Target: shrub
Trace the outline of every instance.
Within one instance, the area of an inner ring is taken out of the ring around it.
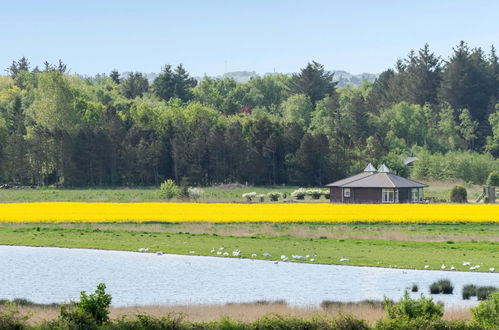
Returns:
[[[329,200],[330,198],[330,189],[325,189],[324,191],[323,189],[323,194],[325,198],[325,199]]]
[[[473,321],[479,328],[484,329],[499,329],[499,292],[496,292],[491,295],[489,299],[481,302],[476,308],[472,308]]]
[[[448,294],[452,294],[454,288],[450,281],[446,279],[443,279],[438,281],[431,284],[430,287],[430,293],[433,294],[441,294],[439,293]]]
[[[199,188],[190,187],[189,186],[188,191],[189,198],[191,198],[195,200],[199,199],[204,193],[204,191],[203,190]]]
[[[160,198],[169,199],[171,199],[178,196],[180,192],[180,191],[174,180],[169,179],[160,184],[160,189],[159,194]]]
[[[82,291],[80,295],[80,301],[72,303],[66,306],[61,307],[60,315],[58,319],[46,325],[47,328],[78,329],[98,329],[99,326],[109,321],[109,308],[112,299],[110,294],[105,293],[106,287],[104,283],[100,283],[93,294],[87,295],[85,291]]]
[[[256,192],[250,192],[242,194],[242,197],[246,199],[247,202],[252,202],[253,199],[257,196]]]
[[[6,302],[0,306],[0,329],[23,329],[27,328],[27,322],[31,315],[22,315],[16,305],[10,302]]]
[[[499,171],[492,171],[489,175],[487,179],[487,180],[486,184],[490,186],[499,186]]]
[[[467,201],[467,192],[465,188],[457,185],[453,187],[450,194],[450,201],[454,203],[466,203]]]
[[[462,298],[465,300],[471,299],[469,298],[477,295],[477,288],[475,285],[471,284],[463,286],[462,294]]]
[[[270,192],[266,195],[268,196],[270,201],[279,201],[277,200],[281,197],[281,193],[276,191],[271,191],[273,192]]]
[[[319,199],[322,195],[323,193],[321,189],[310,189],[306,190],[306,192],[307,195],[312,197],[312,199]]]
[[[478,287],[476,291],[476,295],[478,300],[486,300],[495,292],[499,290],[495,287],[491,286],[480,286],[482,287]]]
[[[307,190],[303,188],[299,188],[291,193],[291,195],[292,197],[297,199],[298,200],[303,200],[305,198]]]
[[[440,303],[434,303],[432,298],[425,298],[422,294],[419,299],[412,299],[406,290],[400,302],[394,303],[385,298],[385,307],[387,319],[394,319],[406,318],[411,319],[422,318],[428,320],[435,320],[440,319],[443,315],[443,305]]]

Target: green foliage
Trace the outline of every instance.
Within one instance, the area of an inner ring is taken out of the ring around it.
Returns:
[[[31,315],[23,314],[21,313],[18,308],[14,303],[6,303],[4,304],[0,304],[0,329],[11,330],[20,330],[28,328],[27,322]]]
[[[327,96],[332,95],[335,91],[336,85],[337,83],[333,81],[333,74],[328,72],[324,68],[324,66],[314,61],[310,62],[305,68],[301,69],[300,73],[294,74],[289,82],[289,88],[292,94],[304,94],[308,96],[313,104]]]
[[[409,174],[399,157],[419,150],[423,156],[411,175],[432,180],[458,179],[482,185],[491,171],[499,171],[499,122],[497,84],[498,61],[494,48],[487,57],[480,49],[470,49],[462,42],[447,62],[433,54],[427,44],[396,63],[395,69],[383,72],[373,84],[337,88],[331,73],[319,63],[311,62],[294,75],[276,74],[253,77],[243,84],[227,76],[221,79],[205,77],[198,84],[181,65],[174,69],[167,64],[149,89],[148,76],[138,72],[121,76],[115,69],[110,75],[85,78],[69,74],[65,63],[46,64],[44,69],[32,69],[27,57],[14,61],[8,69],[9,76],[0,76],[0,163],[2,182],[24,185],[105,186],[157,186],[167,178],[188,178],[190,186],[237,182],[261,185],[297,184],[303,186],[318,186],[356,173],[368,162],[385,162],[394,172],[404,176]]]
[[[462,290],[462,298],[465,300],[471,299],[469,298],[477,295],[477,286],[472,284],[468,284],[470,285],[465,285]]]
[[[180,190],[174,180],[170,179],[163,181],[160,186],[159,193],[160,198],[169,199],[175,198],[175,197],[179,196],[180,192]]]
[[[441,294],[439,293],[448,294],[452,294],[454,288],[450,281],[446,279],[442,279],[435,282],[430,285],[430,293],[433,294]]]
[[[459,186],[457,185],[453,187],[450,194],[450,201],[454,203],[467,203],[467,193],[466,189],[462,186]]]
[[[460,179],[466,182],[470,182],[476,184],[484,184],[490,172],[495,170],[499,170],[499,160],[495,159],[491,155],[468,152],[449,152],[445,154],[439,153],[432,153],[427,150],[420,149],[415,153],[419,159],[415,164],[411,172],[412,176],[416,178],[434,180],[439,180]]]
[[[489,298],[494,292],[499,291],[499,289],[493,286],[479,286],[476,291],[476,295],[478,300],[485,300]]]
[[[444,309],[442,303],[434,303],[432,298],[425,298],[422,294],[419,299],[412,299],[406,290],[401,300],[397,303],[393,303],[389,300],[385,298],[385,303],[386,315],[388,319],[413,319],[420,318],[428,320],[433,320],[440,319],[443,315]]]
[[[99,283],[94,293],[87,295],[85,291],[82,291],[80,297],[80,301],[75,303],[76,311],[80,312],[83,314],[85,313],[90,315],[97,325],[101,325],[109,321],[109,309],[112,299],[111,295],[105,292],[106,287],[104,283]]]
[[[486,184],[490,186],[499,186],[499,171],[492,171],[489,175],[487,179],[487,180]]]
[[[268,196],[270,201],[278,201],[279,199],[282,195],[280,192],[276,191],[272,191],[272,192],[267,193],[267,197]]]
[[[499,292],[496,292],[491,295],[489,299],[481,302],[476,308],[472,308],[473,322],[479,326],[482,329],[490,330],[499,328]]]
[[[309,97],[304,94],[294,94],[281,104],[281,108],[283,119],[287,122],[291,122],[296,123],[302,126],[307,127],[310,125],[311,115],[313,108],[312,104]]]
[[[125,97],[129,99],[133,99],[137,97],[141,97],[148,91],[149,87],[149,83],[145,75],[141,73],[137,72],[129,73],[129,76],[121,81],[121,92]]]
[[[182,65],[180,63],[173,72],[170,65],[165,65],[162,71],[154,81],[152,87],[155,94],[161,99],[167,101],[173,98],[177,98],[185,102],[192,98],[192,93],[191,89],[196,86],[197,82],[194,78],[189,77],[189,75]]]

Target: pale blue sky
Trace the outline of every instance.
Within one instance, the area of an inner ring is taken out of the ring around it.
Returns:
[[[41,65],[45,59],[55,63],[60,57],[74,72],[84,74],[107,73],[116,68],[121,71],[159,72],[162,65],[183,63],[191,75],[218,75],[227,71],[247,70],[259,72],[294,72],[311,60],[316,60],[332,70],[341,69],[356,73],[367,72],[378,73],[394,65],[397,58],[403,57],[412,49],[421,48],[427,41],[436,53],[447,56],[460,40],[465,40],[472,46],[480,46],[488,51],[491,44],[499,46],[499,1],[426,0],[412,1],[332,1],[236,0],[130,1],[82,0],[78,1],[0,0],[0,69],[4,69],[15,59],[25,56],[34,64]]]

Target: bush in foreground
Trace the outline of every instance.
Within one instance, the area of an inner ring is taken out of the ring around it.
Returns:
[[[499,329],[499,292],[496,292],[491,295],[489,299],[480,303],[476,308],[472,308],[473,322],[481,329]]]

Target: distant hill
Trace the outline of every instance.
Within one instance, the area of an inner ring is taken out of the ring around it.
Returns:
[[[334,80],[338,82],[339,87],[349,86],[347,85],[359,86],[365,81],[369,82],[373,82],[378,76],[377,74],[367,73],[356,74],[352,74],[346,71],[340,70],[331,71],[334,73]],[[209,77],[216,78],[223,78],[227,77],[235,80],[242,83],[246,82],[252,77],[260,76],[257,72],[253,71],[235,71],[233,72],[228,72],[222,75],[212,76]],[[151,83],[158,75],[158,73],[144,73],[148,79]],[[123,72],[121,76],[125,77],[131,72]],[[195,79],[199,81],[205,77],[196,76]],[[277,74],[275,73],[265,73],[268,74]],[[289,72],[287,75],[291,75]]]

